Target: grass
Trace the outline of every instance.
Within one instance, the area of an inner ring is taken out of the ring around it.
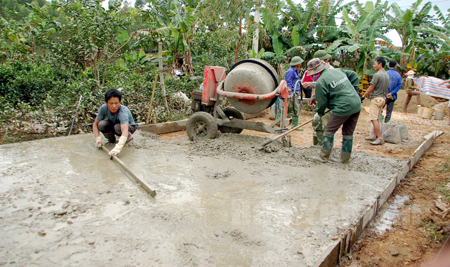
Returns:
[[[438,229],[438,227],[434,221],[428,221],[422,220],[419,225],[419,227],[423,229],[423,231],[427,233],[427,237],[426,235],[427,240],[436,244],[442,243],[446,240],[447,236],[444,236]]]
[[[443,179],[440,185],[436,188],[439,193],[444,199],[448,204],[450,201],[450,178],[446,178],[448,179]]]
[[[435,169],[436,172],[450,172],[450,163],[448,162],[441,164],[436,166]]]

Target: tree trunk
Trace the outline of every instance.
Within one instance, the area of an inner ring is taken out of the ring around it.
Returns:
[[[164,105],[167,111],[169,108],[167,102],[166,93],[165,89],[164,78],[162,62],[162,42],[159,42],[158,45],[158,55],[160,59],[159,62],[160,80],[160,84],[162,92],[163,99]],[[178,54],[178,51],[175,52]]]
[[[254,20],[257,25],[257,27],[254,33],[253,40],[253,42],[252,47],[255,53],[258,54],[259,44],[259,32],[260,14],[260,5],[256,6],[255,16],[255,20]]]
[[[239,27],[239,36],[236,49],[235,54],[235,58],[234,63],[237,63],[238,59],[238,56],[240,45],[242,33],[242,16],[240,16]]]

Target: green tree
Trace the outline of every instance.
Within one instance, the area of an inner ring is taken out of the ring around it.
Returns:
[[[317,28],[327,30],[336,31],[340,37],[333,42],[326,50],[331,53],[340,55],[341,64],[354,70],[362,77],[364,73],[370,75],[374,72],[368,65],[370,61],[381,54],[381,50],[376,47],[381,41],[385,44],[391,45],[393,43],[384,34],[388,31],[386,22],[384,16],[387,9],[388,2],[381,4],[378,0],[375,6],[370,0],[363,6],[355,1],[357,13],[352,13],[353,19],[347,9],[342,12],[345,22],[340,28],[328,26],[322,26]]]
[[[411,9],[407,9],[404,11],[399,7],[397,3],[393,3],[390,8],[391,8],[395,16],[391,16],[387,13],[387,18],[390,22],[390,28],[394,29],[399,35],[402,43],[401,50],[402,54],[400,57],[400,65],[406,69],[408,63],[415,63],[416,53],[416,48],[417,40],[419,36],[419,32],[416,27],[420,25],[422,29],[427,23],[426,19],[428,14],[432,7],[431,2],[426,3],[422,9],[418,12],[418,7],[424,0],[418,0],[417,2],[413,3]]]
[[[123,53],[132,39],[125,30],[129,20],[121,12],[120,2],[117,2],[106,11],[101,5],[101,1],[96,0],[94,2],[59,3],[53,2],[54,8],[59,8],[64,12],[67,19],[67,24],[63,24],[58,32],[51,36],[51,42],[48,44],[51,51],[48,55],[56,65],[75,71],[77,73],[88,71],[97,82],[100,87],[104,86],[108,67],[121,57]]]
[[[445,16],[437,6],[433,6],[440,23],[441,24],[435,24],[424,27],[422,26],[416,26],[414,29],[422,34],[429,34],[424,38],[418,40],[418,49],[419,55],[417,59],[418,63],[418,71],[443,78],[447,76],[447,66],[450,61],[450,12]]]

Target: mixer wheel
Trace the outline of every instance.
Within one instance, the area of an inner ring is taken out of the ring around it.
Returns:
[[[186,126],[188,136],[191,141],[203,140],[208,139],[213,139],[217,136],[218,128],[217,123],[212,115],[206,112],[194,112],[189,119]]]
[[[223,111],[228,118],[230,120],[234,118],[238,119],[245,120],[243,113],[233,107],[227,107],[223,109]],[[218,129],[223,133],[234,133],[238,134],[242,132],[243,129],[236,128],[225,126],[219,126]]]

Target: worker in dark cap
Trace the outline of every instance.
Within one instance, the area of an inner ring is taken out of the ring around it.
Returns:
[[[303,62],[304,61],[301,57],[297,56],[294,56],[291,61],[290,64],[291,67],[288,70],[285,75],[285,79],[287,83],[287,87],[293,92],[295,89],[295,92],[300,93],[300,84],[297,84],[297,87],[295,88],[296,83],[299,79],[299,74],[298,70]]]
[[[330,56],[325,50],[319,50],[315,52],[314,57],[315,58],[319,58],[321,60],[326,61],[324,62],[329,63],[329,61],[327,61],[331,58],[331,54]]]
[[[356,89],[360,80],[351,81],[355,74],[349,73],[341,69],[328,68],[328,64],[324,61],[318,58],[314,58],[307,63],[308,72],[316,83],[316,98],[318,105],[318,109],[313,119],[319,121],[324,114],[326,108],[331,110],[332,114],[324,130],[322,145],[320,156],[321,161],[327,162],[330,156],[334,142],[334,134],[342,125],[342,133],[343,137],[341,158],[341,162],[345,163],[349,161],[351,155],[353,143],[353,134],[362,108],[360,98]]]
[[[298,71],[301,65],[304,61],[301,57],[297,56],[295,56],[291,59],[290,66],[291,66],[287,71],[285,75],[285,79],[287,83],[287,87],[291,90],[290,93],[291,94],[295,92],[299,96],[301,92],[301,84],[296,82],[300,81],[299,80],[299,73]],[[292,127],[294,127],[298,125],[298,113],[294,110],[298,110],[301,106],[299,108],[299,104],[297,101],[293,102],[289,101],[289,106],[288,110],[289,114],[293,117],[292,123]],[[300,130],[304,130],[301,128],[297,129]],[[296,120],[293,119],[297,118]]]

